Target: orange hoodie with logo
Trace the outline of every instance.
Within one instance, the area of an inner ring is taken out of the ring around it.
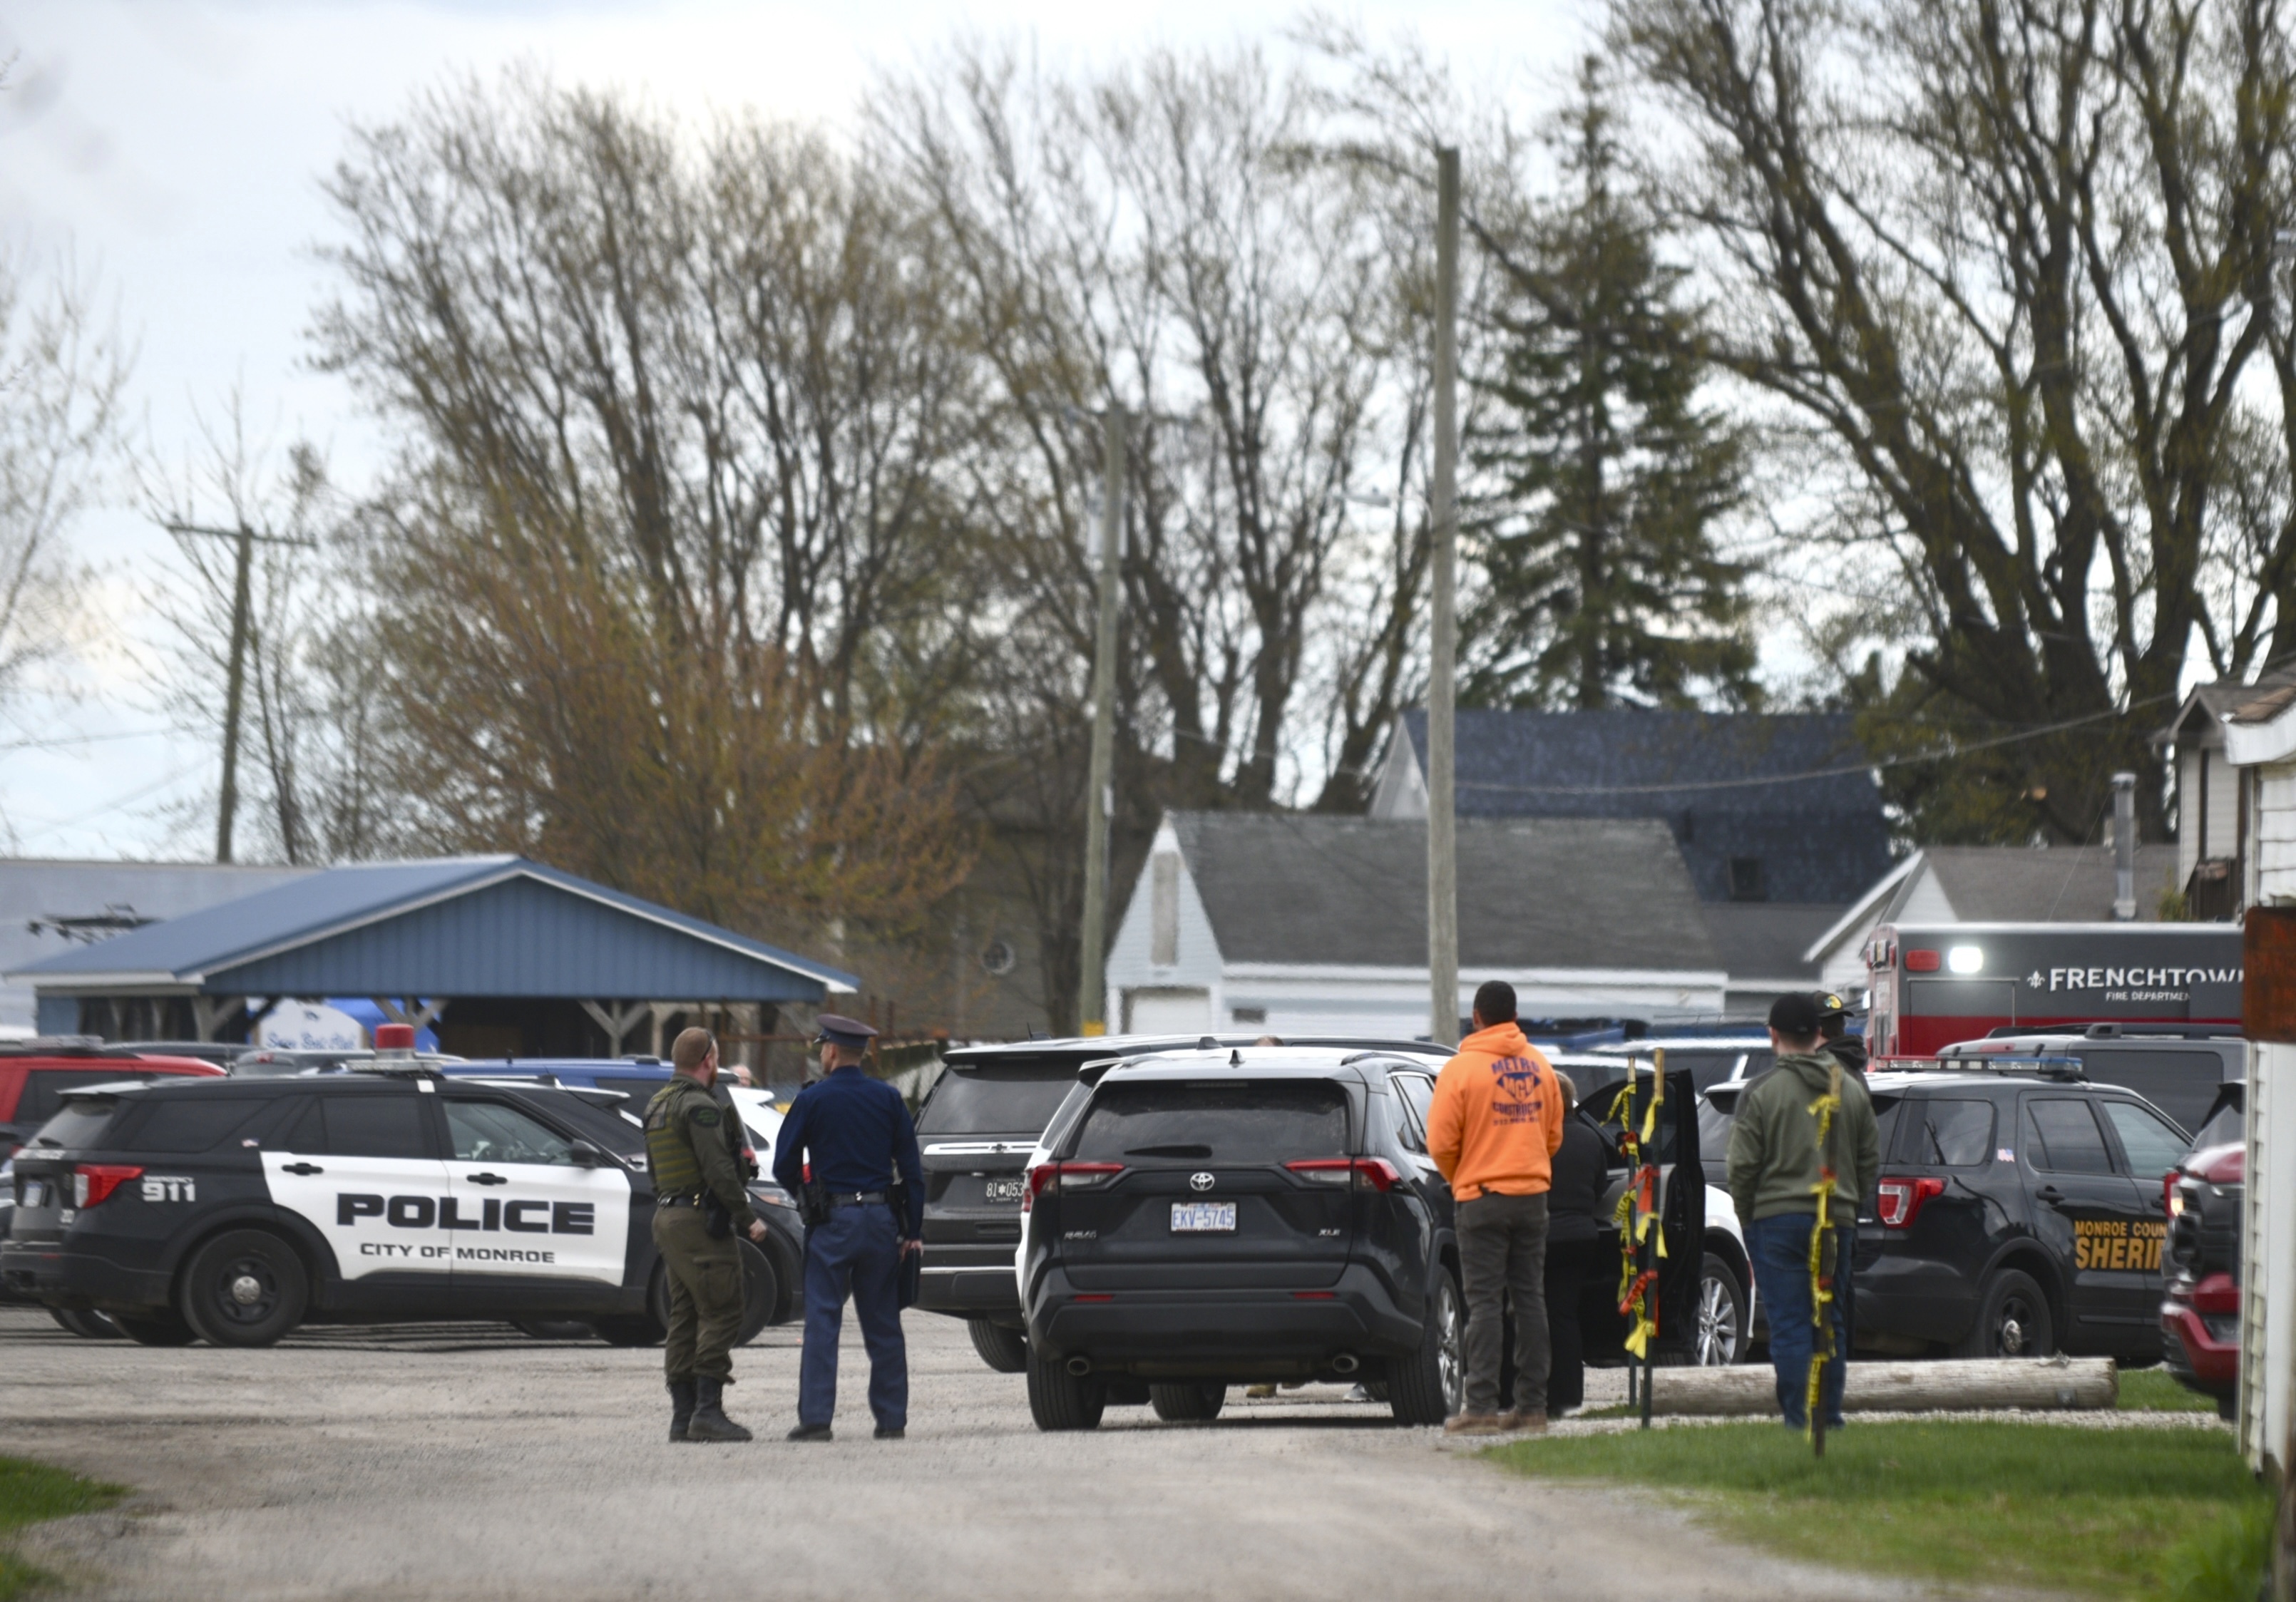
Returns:
[[[1507,1195],[1541,1194],[1550,1188],[1552,1157],[1562,1140],[1564,1108],[1552,1066],[1526,1039],[1516,1022],[1511,1021],[1472,1033],[1439,1073],[1429,1112],[1429,1150],[1459,1201],[1471,1200],[1488,1191]]]

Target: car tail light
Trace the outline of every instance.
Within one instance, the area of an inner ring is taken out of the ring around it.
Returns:
[[[1029,1211],[1039,1195],[1061,1191],[1089,1189],[1106,1185],[1125,1170],[1122,1165],[1098,1163],[1046,1163],[1030,1168],[1028,1185],[1022,1202],[1022,1212]]]
[[[1910,1228],[1925,1200],[1942,1193],[1946,1181],[1938,1177],[1884,1177],[1877,1182],[1876,1213],[1880,1222],[1888,1229]]]
[[[144,1169],[139,1165],[78,1165],[73,1171],[74,1206],[85,1208],[101,1205],[120,1184],[141,1177]]]
[[[1327,1158],[1298,1160],[1284,1164],[1286,1170],[1312,1181],[1350,1187],[1356,1190],[1389,1191],[1401,1181],[1401,1174],[1391,1164],[1382,1158]]]
[[[2236,1314],[2240,1309],[2240,1289],[2228,1273],[2216,1272],[2205,1276],[2193,1288],[2190,1300],[2193,1307],[2197,1312],[2215,1314]]]

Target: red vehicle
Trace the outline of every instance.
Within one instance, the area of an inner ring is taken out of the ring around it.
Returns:
[[[2013,1028],[2030,1032],[2058,1025],[2111,1021],[2240,1024],[2243,961],[2241,927],[2234,924],[2129,923],[1882,925],[1866,946],[1872,1009],[1866,1039],[1874,1055],[1931,1055],[1945,1046]]]
[[[2232,1418],[2239,1378],[2241,1288],[2238,1280],[2245,1150],[2243,1135],[2243,1084],[2226,1084],[2186,1157],[2164,1180],[2164,1198],[2169,1220],[2166,1249],[2168,1275],[2160,1315],[2165,1365],[2185,1385],[2217,1400],[2221,1415]]]
[[[0,1042],[0,1157],[11,1156],[60,1109],[62,1091],[78,1086],[177,1075],[222,1076],[226,1071],[217,1065],[187,1058],[145,1054],[132,1045],[106,1045],[88,1036]]]

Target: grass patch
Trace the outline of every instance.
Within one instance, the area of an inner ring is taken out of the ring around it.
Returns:
[[[2174,1428],[2104,1432],[2072,1426],[1988,1422],[1888,1423],[1861,1419],[1828,1439],[1825,1460],[1814,1460],[1807,1441],[1769,1422],[1525,1441],[1488,1453],[1505,1467],[1531,1475],[1627,1482],[1693,1494],[1712,1525],[1727,1535],[1809,1561],[1968,1584],[2038,1585],[2111,1598],[2175,1598],[2175,1602],[2245,1602],[2255,1595],[2255,1573],[2244,1566],[2270,1508],[2226,1433]]]
[[[0,1540],[30,1524],[110,1508],[128,1493],[126,1488],[89,1480],[24,1459],[0,1457]],[[0,1602],[9,1602],[40,1584],[53,1582],[55,1577],[22,1559],[9,1545],[0,1543]]]
[[[2214,1415],[2218,1410],[2214,1398],[2185,1387],[2162,1367],[2132,1370],[2120,1371],[2118,1409],[2128,1410],[2196,1412]]]

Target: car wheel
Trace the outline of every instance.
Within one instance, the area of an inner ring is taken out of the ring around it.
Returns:
[[[235,1347],[271,1346],[300,1322],[308,1304],[308,1277],[297,1254],[283,1238],[265,1231],[249,1230],[226,1232],[208,1242],[194,1254],[184,1271],[179,1292],[181,1312],[188,1325],[212,1345]]]
[[[1447,1272],[1443,1272],[1429,1297],[1420,1350],[1410,1356],[1390,1360],[1387,1380],[1390,1408],[1399,1424],[1421,1426],[1441,1424],[1464,1404],[1464,1304],[1456,1286]]]
[[[1151,1404],[1158,1417],[1169,1422],[1208,1422],[1217,1418],[1223,1408],[1227,1388],[1225,1384],[1189,1382],[1150,1385]]]
[[[1746,1311],[1743,1289],[1727,1261],[1710,1252],[1703,1257],[1696,1319],[1696,1361],[1699,1366],[1727,1366],[1740,1361],[1746,1342]]]
[[[734,1343],[741,1346],[750,1343],[772,1322],[780,1297],[778,1279],[769,1256],[755,1243],[742,1239],[739,1244],[743,1271],[743,1313]]]
[[[179,1313],[171,1309],[159,1309],[144,1315],[111,1314],[112,1320],[129,1339],[140,1345],[157,1347],[177,1347],[188,1345],[199,1337]]]
[[[122,1332],[118,1324],[108,1315],[97,1310],[51,1308],[52,1317],[58,1325],[75,1336],[93,1339],[116,1339],[121,1337]]]
[[[2040,1357],[2054,1353],[2053,1314],[2046,1298],[2039,1285],[2029,1275],[2018,1270],[2000,1270],[1987,1281],[1973,1327],[1956,1349],[1955,1355],[1964,1358]]]
[[[980,1317],[967,1320],[969,1332],[977,1353],[989,1369],[999,1373],[1010,1374],[1024,1372],[1028,1366],[1028,1345],[1025,1333]]]
[[[1089,1375],[1078,1376],[1069,1373],[1062,1359],[1039,1357],[1032,1353],[1028,1369],[1028,1394],[1033,1420],[1041,1431],[1093,1430],[1098,1426],[1107,1402],[1105,1384]]]

